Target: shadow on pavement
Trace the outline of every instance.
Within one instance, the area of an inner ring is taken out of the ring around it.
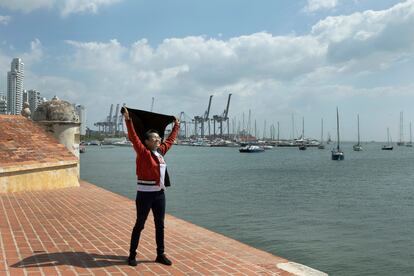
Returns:
[[[127,256],[107,255],[102,255],[93,253],[79,252],[68,252],[48,253],[44,253],[41,251],[43,253],[37,252],[34,253],[40,253],[26,258],[10,266],[16,268],[43,267],[66,265],[74,266],[84,268],[95,268],[112,266],[117,265],[127,265]],[[153,263],[156,261],[145,260],[139,261],[138,259],[138,263]]]

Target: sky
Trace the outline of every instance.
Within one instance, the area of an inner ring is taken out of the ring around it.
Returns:
[[[265,122],[268,137],[270,125],[280,123],[280,138],[291,138],[293,115],[295,135],[301,133],[303,117],[306,137],[320,138],[322,117],[324,121],[325,140],[328,132],[334,137],[336,132],[336,107],[339,107],[341,139],[350,141],[357,139],[357,117],[359,113],[361,137],[362,141],[386,141],[388,126],[393,141],[399,141],[400,112],[404,113],[404,140],[409,140],[409,123],[414,120],[414,0],[299,0],[293,1],[271,0],[211,0],[207,1],[195,0],[0,0],[0,92],[5,92],[7,72],[13,57],[21,57],[25,65],[24,89],[37,89],[45,97],[50,98],[56,95],[61,99],[86,106],[87,122],[92,129],[95,122],[105,120],[111,104],[124,104],[132,108],[149,110],[154,96],[154,112],[175,115],[185,112],[187,119],[203,115],[208,105],[209,96],[213,95],[210,115],[221,115],[226,107],[228,94],[232,93],[228,117],[242,128],[244,114],[246,126],[250,109],[252,124],[257,123],[258,136],[262,136]]]

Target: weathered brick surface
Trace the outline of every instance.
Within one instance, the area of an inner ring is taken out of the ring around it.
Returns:
[[[62,161],[75,161],[78,159],[50,134],[46,133],[42,128],[25,117],[18,115],[0,115],[0,168],[9,166],[28,165],[43,163],[54,163]]]
[[[256,249],[221,235],[168,215],[166,219],[166,252],[173,262],[173,266],[169,267],[154,263],[155,255],[155,244],[153,218],[149,217],[140,242],[137,267],[126,266],[130,235],[135,219],[135,205],[133,201],[82,181],[81,187],[38,192],[27,192],[0,195],[0,275],[284,275],[291,275],[276,268],[276,263],[287,262],[286,260]]]

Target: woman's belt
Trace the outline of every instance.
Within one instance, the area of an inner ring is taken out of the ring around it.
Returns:
[[[137,180],[137,184],[140,185],[152,186],[156,185],[156,181],[151,181],[141,180]]]

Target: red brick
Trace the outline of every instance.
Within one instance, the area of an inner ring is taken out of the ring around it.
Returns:
[[[45,161],[55,163],[61,161],[75,161],[78,159],[62,145],[50,134],[43,130],[43,128],[25,117],[18,115],[0,115],[0,125],[1,129],[0,134],[0,156],[3,156],[0,160],[0,167],[17,166],[22,165],[37,164]]]
[[[141,275],[225,275],[233,273],[239,275],[262,275],[280,274],[280,270],[275,270],[276,263],[286,260],[248,246],[174,217],[166,215],[166,248],[168,257],[173,261],[173,267],[164,266],[154,262],[156,251],[152,213],[142,234],[138,252],[138,267],[130,267],[126,265],[131,231],[135,221],[135,202],[85,182],[79,187],[37,192],[28,192],[0,195],[0,217],[5,217],[11,223],[1,224],[0,256],[4,254],[4,261],[0,261],[0,270],[6,271],[10,265],[18,263],[22,265],[39,265],[39,267],[27,268],[13,268],[13,272],[19,275],[29,274],[60,275]],[[268,267],[262,264],[273,264]],[[51,264],[53,266],[41,266]]]

